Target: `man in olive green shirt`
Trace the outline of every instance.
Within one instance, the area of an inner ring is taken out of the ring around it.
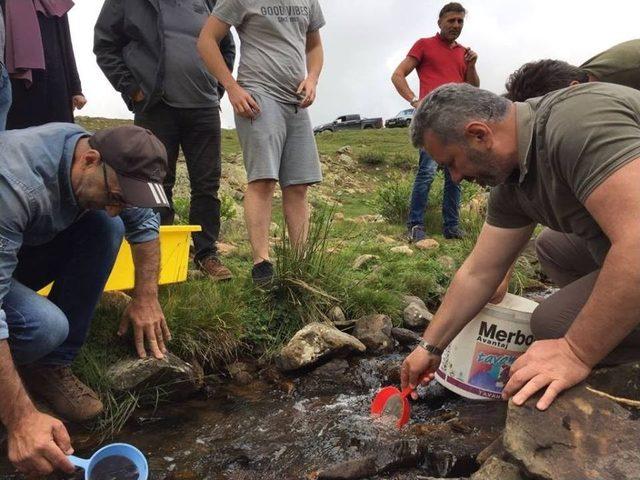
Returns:
[[[507,98],[513,101],[524,101],[574,84],[598,81],[623,85],[640,90],[640,39],[634,39],[614,46],[596,55],[578,67],[560,60],[546,59],[527,63],[522,66],[511,75],[505,85]]]
[[[423,336],[424,342],[405,359],[401,373],[403,387],[417,384],[421,378],[431,378],[440,361],[439,353],[485,305],[539,222],[559,232],[570,233],[583,244],[594,270],[581,276],[542,303],[532,316],[531,326],[537,341],[511,366],[510,378],[502,394],[519,405],[540,389],[546,389],[536,406],[545,410],[560,392],[584,380],[594,366],[624,353],[640,354],[640,335],[635,331],[640,321],[640,247],[640,91],[614,84],[594,83],[567,88],[523,103],[515,103],[486,91],[466,85],[444,85],[427,96],[415,113],[412,125],[412,138],[415,145],[425,148],[437,163],[448,167],[455,182],[464,179],[495,187],[490,196],[487,220],[470,255],[456,274],[443,302]],[[555,331],[554,338],[545,337],[545,332]]]

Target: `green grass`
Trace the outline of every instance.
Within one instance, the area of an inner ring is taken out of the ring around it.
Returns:
[[[461,241],[445,240],[440,234],[442,228],[441,207],[444,176],[439,172],[432,186],[425,222],[428,234],[440,243],[439,249],[425,251],[414,250],[412,257],[390,251],[392,247],[406,244],[404,238],[409,196],[418,159],[417,151],[410,145],[406,129],[382,129],[318,134],[316,138],[327,180],[311,191],[313,213],[308,244],[301,252],[293,249],[284,229],[279,199],[274,199],[273,221],[279,225],[272,240],[277,275],[274,288],[267,293],[254,288],[250,278],[251,254],[239,208],[241,204],[226,193],[222,193],[222,241],[236,245],[238,250],[223,260],[236,276],[227,283],[212,283],[205,279],[160,287],[160,301],[173,335],[169,350],[185,359],[199,362],[208,374],[223,371],[226,364],[242,354],[271,358],[296,330],[308,322],[325,320],[327,312],[335,305],[340,305],[350,319],[373,313],[386,313],[399,325],[402,314],[402,294],[413,294],[425,299],[432,308],[437,306],[454,272],[441,257],[451,257],[457,269],[472,248],[484,220],[476,211],[464,209],[460,220],[469,237]],[[163,387],[135,394],[114,394],[105,381],[105,370],[118,359],[134,355],[131,338],[119,339],[115,334],[122,311],[100,307],[96,313],[87,344],[75,366],[77,373],[101,393],[108,410],[96,427],[105,437],[117,432],[139,405],[164,401]],[[526,258],[520,257],[510,288],[516,293],[535,283],[535,268]],[[237,163],[240,150],[235,130],[223,130],[223,173],[228,163]],[[353,261],[361,254],[373,254],[380,257],[376,264],[364,270],[352,270]],[[79,117],[79,123],[92,130],[127,122]],[[175,199],[176,209],[183,223],[188,220],[188,188],[183,188],[184,195]],[[463,206],[483,192],[479,187],[467,183],[463,187]],[[357,217],[381,213],[387,221],[381,223],[361,222]],[[349,145],[353,164],[338,159],[337,149]]]

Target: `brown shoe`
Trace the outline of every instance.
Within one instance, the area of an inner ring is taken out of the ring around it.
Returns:
[[[222,281],[231,279],[233,276],[232,272],[225,266],[214,256],[209,256],[203,260],[197,261],[196,264],[199,269],[210,277],[213,281]]]
[[[85,422],[99,415],[104,409],[103,405],[98,396],[94,391],[78,379],[73,373],[70,366],[55,366],[31,365],[21,369],[21,376],[27,388],[32,395],[49,403],[56,413],[70,421],[77,422]]]

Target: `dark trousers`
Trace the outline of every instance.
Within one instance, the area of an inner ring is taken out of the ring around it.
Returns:
[[[175,213],[173,206],[173,190],[176,178],[176,166],[180,146],[184,154],[190,181],[191,194],[189,216],[189,223],[202,226],[202,231],[193,234],[195,252],[193,257],[197,262],[217,253],[216,246],[220,228],[220,202],[218,195],[221,172],[221,136],[219,111],[217,107],[201,108],[178,108],[170,106],[162,101],[143,112],[135,114],[135,124],[150,130],[161,140],[167,150],[169,166],[163,186],[172,208],[159,209],[162,224],[173,224]]]
[[[531,327],[536,339],[560,338],[566,333],[580,312],[590,296],[601,268],[593,259],[585,241],[574,235],[561,233],[547,228],[543,230],[536,240],[536,249],[538,258],[545,274],[562,288],[539,305],[534,312],[531,319]],[[600,364],[611,365],[640,359],[640,328],[637,328],[622,341]]]
[[[18,264],[9,290],[3,304],[9,328],[9,344],[15,363],[21,365],[36,362],[51,365],[67,365],[72,363],[85,341],[96,306],[110,273],[123,240],[124,228],[122,220],[118,217],[111,218],[103,211],[88,211],[73,224],[48,243],[37,246],[23,246],[18,253]],[[47,298],[40,296],[36,291],[53,281],[54,285]]]

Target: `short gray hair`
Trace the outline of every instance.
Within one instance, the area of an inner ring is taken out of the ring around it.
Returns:
[[[434,133],[446,144],[463,140],[464,136],[463,126],[470,121],[476,120],[485,121],[499,121],[505,117],[511,102],[506,99],[486,90],[480,89],[465,83],[450,83],[437,88],[424,98],[416,110],[411,123],[410,134],[413,145],[418,148],[423,146],[425,133],[430,130]]]

